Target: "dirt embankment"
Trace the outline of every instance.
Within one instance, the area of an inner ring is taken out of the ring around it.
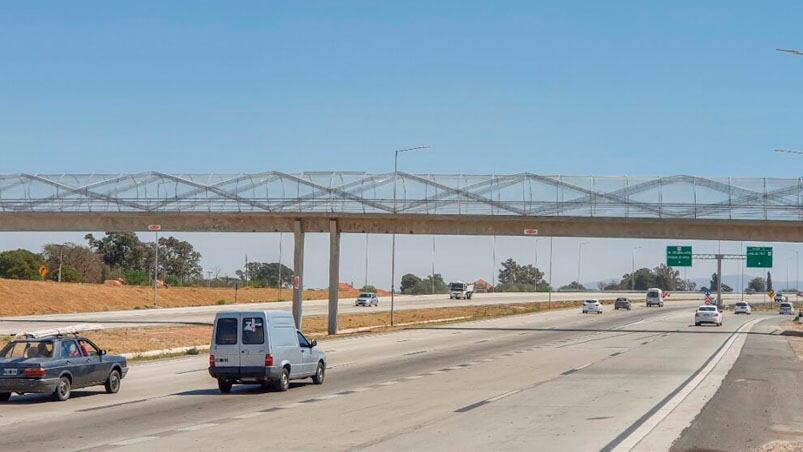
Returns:
[[[119,287],[108,285],[69,283],[59,283],[51,281],[29,281],[0,279],[0,316],[15,316],[39,314],[86,312],[140,309],[151,307],[153,303],[153,293],[151,287],[135,286],[125,286]],[[222,299],[226,304],[235,302],[235,292],[234,288],[172,287],[158,289],[158,301],[160,307],[177,307],[198,306],[218,304]],[[236,293],[237,302],[256,302],[279,301],[278,289],[266,288],[240,288]],[[328,297],[328,290],[305,290],[303,299],[324,299]],[[346,298],[356,297],[359,291],[341,283],[340,296]],[[292,289],[282,289],[281,300],[289,300],[292,296]]]

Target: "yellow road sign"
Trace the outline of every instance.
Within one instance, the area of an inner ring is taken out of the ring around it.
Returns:
[[[767,293],[767,294],[770,299],[774,299],[775,295],[775,294],[774,290],[769,290]]]
[[[48,274],[48,270],[47,266],[41,264],[38,270],[39,275],[44,279],[47,275]]]

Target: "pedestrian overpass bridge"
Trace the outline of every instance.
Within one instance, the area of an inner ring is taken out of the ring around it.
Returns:
[[[339,281],[339,245],[341,233],[368,233],[492,235],[526,235],[625,238],[704,239],[803,242],[803,179],[692,176],[642,177],[550,176],[527,173],[503,175],[475,175],[339,172],[307,172],[294,175],[275,171],[249,174],[169,174],[155,171],[133,174],[0,174],[0,231],[146,231],[151,224],[159,224],[162,231],[294,232],[295,242],[294,272],[299,279],[294,292],[294,315],[300,324],[304,237],[307,232],[330,233],[330,334],[336,331],[337,285]]]

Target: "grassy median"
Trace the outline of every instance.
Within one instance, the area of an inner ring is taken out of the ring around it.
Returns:
[[[402,329],[416,325],[425,325],[429,322],[451,322],[475,320],[569,308],[579,308],[583,301],[560,301],[551,303],[525,303],[477,306],[464,306],[396,311],[394,320],[397,327],[390,327],[389,311],[370,312],[370,308],[366,308],[366,313],[341,315],[339,325],[342,335]],[[201,347],[208,346],[211,338],[211,326],[175,326],[163,327],[121,328],[87,332],[86,336],[113,354],[128,353],[141,353],[156,350],[164,350],[183,347]],[[327,317],[321,315],[304,317],[303,330],[309,337],[321,339],[327,337]]]

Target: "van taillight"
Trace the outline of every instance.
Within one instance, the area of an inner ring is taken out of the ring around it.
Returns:
[[[214,368],[215,366],[215,356],[211,354],[210,353],[209,360],[209,366],[210,368]]]
[[[45,370],[41,368],[25,368],[23,371],[23,377],[36,378],[41,378],[45,376]]]
[[[273,365],[273,359],[272,355],[268,354],[266,354],[264,363],[265,367],[272,367]]]

